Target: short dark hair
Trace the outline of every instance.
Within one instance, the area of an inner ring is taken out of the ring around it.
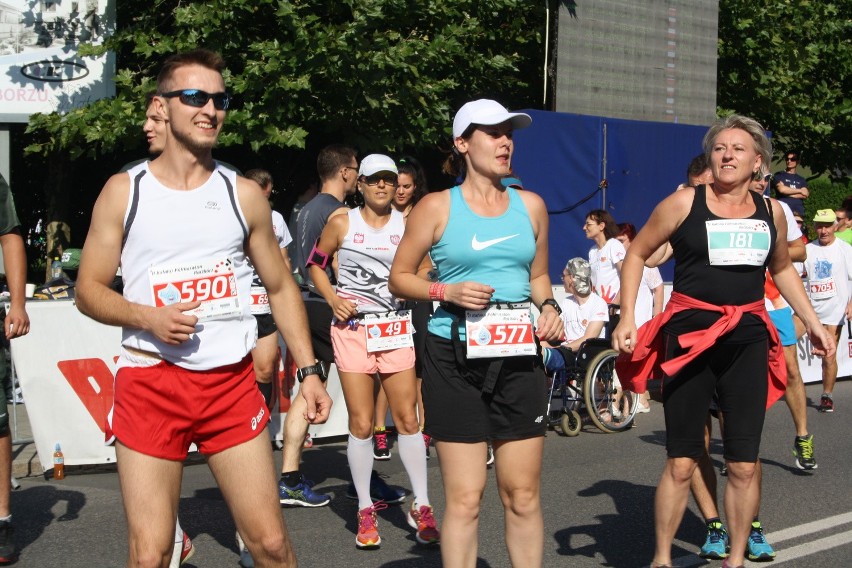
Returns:
[[[199,65],[209,69],[217,71],[221,74],[225,68],[225,60],[217,53],[207,49],[201,48],[169,56],[165,61],[157,77],[157,88],[160,93],[164,92],[170,89],[169,83],[176,69],[184,66],[193,65]]]
[[[785,152],[784,155],[785,158],[791,155],[798,161],[800,158],[800,154],[799,150],[795,149],[790,149]]]
[[[245,172],[244,177],[245,177],[254,181],[262,188],[264,188],[268,185],[273,183],[273,179],[271,175],[267,170],[258,168],[254,168]]]
[[[619,231],[618,236],[625,236],[632,242],[635,238],[637,233],[636,229],[634,225],[630,223],[620,223],[618,226]]]
[[[340,144],[332,144],[323,148],[319,153],[317,160],[317,172],[321,182],[327,181],[333,177],[341,167],[348,166],[351,161],[356,158],[357,154],[356,150],[348,145]]]
[[[709,167],[709,163],[707,157],[703,152],[693,158],[689,163],[687,170],[687,185],[690,185],[690,178],[699,176],[702,173]]]
[[[589,212],[586,217],[593,219],[596,223],[605,223],[604,234],[607,240],[617,237],[619,234],[619,228],[611,214],[603,209],[597,209]]]

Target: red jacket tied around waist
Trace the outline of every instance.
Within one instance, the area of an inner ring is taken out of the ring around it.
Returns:
[[[624,389],[639,393],[647,391],[647,381],[650,376],[673,376],[687,364],[715,344],[722,337],[736,328],[745,312],[759,316],[766,326],[769,333],[768,385],[767,409],[785,393],[787,376],[783,350],[777,330],[771,322],[763,300],[739,306],[718,306],[700,301],[678,292],[673,292],[664,312],[646,323],[638,330],[636,346],[632,354],[620,353],[616,363],[616,370]],[[663,363],[663,328],[673,315],[686,309],[696,309],[721,313],[721,317],[707,330],[699,330],[681,335],[678,339],[679,345],[688,352]]]

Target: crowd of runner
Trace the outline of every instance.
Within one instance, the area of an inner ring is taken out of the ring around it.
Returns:
[[[684,184],[658,205],[641,231],[601,209],[588,212],[582,229],[592,244],[585,258],[570,258],[562,274],[567,298],[556,302],[548,272],[548,214],[543,200],[512,173],[513,131],[530,126],[532,119],[485,98],[468,102],[456,112],[446,172],[458,181],[448,190],[429,192],[423,170],[414,158],[373,153],[360,160],[354,148],[336,143],[317,156],[318,193],[300,206],[289,226],[269,205],[274,182],[267,171],[251,170],[244,176],[211,156],[230,104],[219,55],[196,49],[167,59],[147,104],[146,136],[153,156],[110,178],[97,201],[80,263],[76,300],[82,313],[123,330],[111,424],[129,533],[128,566],[180,566],[194,549],[176,518],[182,468],[191,442],[205,455],[236,523],[241,566],[293,566],[296,561],[278,505],[322,507],[332,499],[300,472],[308,426],[327,420],[332,404],[324,384],[330,364],[336,366],[348,412],[347,456],[352,482],[347,496],[357,501],[355,547],[365,549],[381,546],[379,513],[390,504],[405,502],[406,493],[387,486],[373,471],[373,460],[391,458],[386,419],[389,410],[396,433],[395,449],[407,472],[413,495],[405,515],[420,545],[438,546],[445,567],[475,567],[481,504],[491,463],[504,510],[505,543],[513,566],[541,566],[545,539],[540,490],[547,400],[546,371],[566,362],[587,338],[612,336],[622,387],[639,393],[637,412],[651,411],[647,380],[661,379],[667,437],[667,457],[655,500],[656,547],[652,567],[671,566],[671,544],[692,491],[709,529],[700,553],[731,567],[774,556],[758,518],[761,478],[759,453],[765,410],[785,393],[796,430],[793,451],[800,470],[816,469],[795,345],[805,330],[824,368],[820,411],[832,413],[837,343],[844,319],[852,318],[850,199],[836,210],[819,210],[813,219],[816,240],[803,244],[805,185],[794,172],[799,154],[789,152],[785,175],[767,176],[772,149],[760,123],[736,115],[713,124]],[[300,386],[285,417],[282,473],[276,483],[266,425],[273,408],[280,331]],[[716,502],[716,476],[707,454],[713,415],[719,418],[727,479],[723,524]],[[440,527],[429,497],[426,468],[431,446],[437,450],[445,499]],[[25,312],[14,301],[6,322],[7,338],[28,332]],[[0,559],[15,559],[10,513],[0,497],[0,531],[9,537]],[[658,264],[674,258],[674,288],[667,303]],[[792,206],[763,196],[767,183]],[[125,283],[121,293],[111,286],[119,266]]]

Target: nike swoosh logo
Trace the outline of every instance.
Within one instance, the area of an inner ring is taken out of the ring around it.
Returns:
[[[471,244],[472,248],[477,251],[483,250],[491,246],[518,236],[520,234],[516,234],[504,237],[482,241],[477,240],[476,233],[472,239]]]

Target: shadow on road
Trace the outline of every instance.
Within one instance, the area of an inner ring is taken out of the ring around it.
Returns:
[[[654,542],[654,521],[653,516],[655,487],[638,485],[620,480],[602,480],[576,494],[580,497],[610,496],[615,505],[617,513],[597,515],[598,523],[567,527],[554,533],[554,538],[559,545],[558,554],[569,557],[603,558],[603,566],[618,568],[635,568],[648,566],[653,556]],[[703,543],[705,528],[703,520],[687,509],[676,538],[684,542]],[[676,545],[672,549],[673,558],[695,552],[695,550],[686,550]],[[570,520],[570,511],[565,517]]]
[[[85,494],[78,491],[59,489],[53,486],[40,485],[19,491],[13,491],[11,497],[11,509],[20,511],[27,510],[27,514],[15,516],[15,539],[20,551],[24,550],[31,544],[39,539],[48,526],[55,522],[63,522],[77,520],[87,501]],[[64,513],[57,517],[52,510],[63,501],[66,505]]]

